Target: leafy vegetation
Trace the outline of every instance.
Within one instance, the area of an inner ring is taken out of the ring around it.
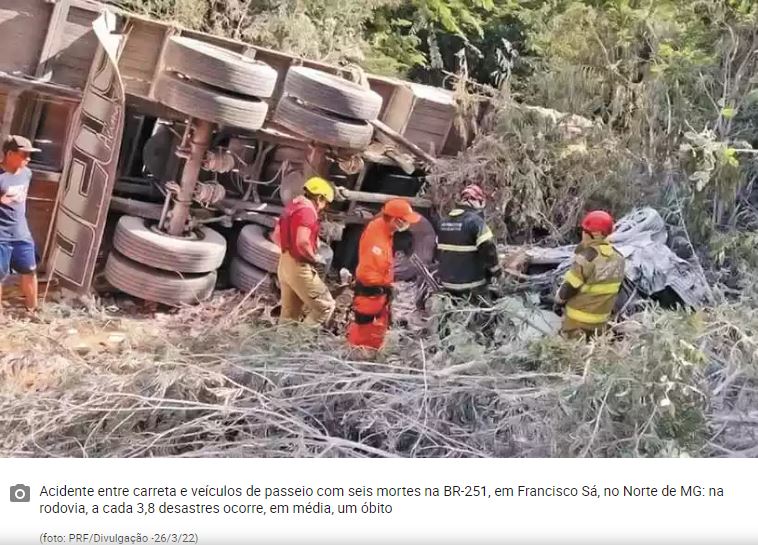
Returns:
[[[73,309],[65,299],[47,304],[34,322],[1,318],[7,340],[0,350],[0,456],[620,456],[758,456],[758,191],[758,4],[753,0],[174,0],[112,0],[121,7],[194,28],[330,62],[355,63],[372,70],[454,88],[461,105],[460,129],[473,145],[459,157],[441,161],[430,175],[429,193],[444,207],[463,183],[480,182],[491,196],[489,213],[501,240],[561,243],[571,238],[578,217],[589,207],[602,206],[619,215],[640,204],[653,204],[694,243],[714,282],[715,304],[699,311],[665,310],[649,301],[606,334],[587,343],[554,337],[524,339],[529,316],[510,309],[508,298],[501,298],[491,311],[498,321],[491,347],[482,346],[470,322],[477,309],[456,307],[446,337],[432,320],[442,312],[418,313],[412,285],[399,285],[394,311],[406,323],[393,328],[388,348],[372,363],[346,348],[343,338],[278,325],[272,316],[277,294],[219,294],[210,302],[171,314],[140,316],[108,300]]]
[[[581,193],[580,209],[599,203],[616,210],[628,210],[630,202],[644,202],[670,212],[669,221],[684,222],[697,243],[707,244],[717,233],[755,227],[756,142],[758,138],[758,53],[758,8],[754,3],[710,1],[637,2],[629,0],[587,1],[542,2],[516,6],[510,14],[520,22],[521,51],[500,73],[499,88],[488,91],[498,104],[488,126],[467,155],[474,164],[484,156],[490,165],[499,165],[476,180],[512,198],[514,188],[528,184],[534,189],[509,205],[517,214],[501,218],[517,227],[567,232],[567,221],[576,219],[563,206],[555,208],[550,194],[571,205],[570,196]],[[554,139],[537,124],[514,131],[511,117],[523,103],[590,120],[596,128],[583,134]],[[437,174],[457,187],[469,176],[448,177],[448,163]],[[527,142],[514,146],[514,140],[528,140],[530,130],[543,140],[536,147]],[[456,165],[460,172],[468,172],[471,164]],[[607,156],[606,164],[595,161],[601,153]],[[526,211],[531,218],[527,223],[518,218]],[[498,198],[496,204],[504,214],[503,202]],[[580,159],[566,165],[566,158]]]
[[[752,258],[740,259],[731,254],[748,246],[758,225],[758,150],[758,4],[745,0],[370,0],[363,2],[339,0],[111,0],[122,7],[176,21],[187,26],[326,61],[357,64],[373,72],[394,74],[455,89],[461,108],[458,130],[472,146],[461,158],[441,163],[431,176],[430,190],[443,200],[466,182],[481,182],[494,196],[491,213],[502,234],[528,240],[549,235],[557,242],[569,236],[579,214],[588,207],[600,205],[620,213],[634,205],[651,204],[663,212],[669,222],[681,226],[709,262],[734,265],[729,270],[749,270]]]

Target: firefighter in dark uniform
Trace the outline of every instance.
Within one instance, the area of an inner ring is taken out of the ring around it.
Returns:
[[[441,287],[459,303],[479,306],[487,309],[491,303],[488,286],[491,280],[500,276],[502,272],[493,233],[485,221],[483,213],[486,202],[484,191],[477,185],[471,185],[466,187],[462,192],[457,206],[440,221],[438,228],[438,239],[439,275]],[[485,329],[491,322],[489,313],[484,312],[479,314],[475,320],[477,327]]]

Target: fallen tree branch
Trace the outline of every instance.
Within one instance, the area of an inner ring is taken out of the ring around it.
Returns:
[[[437,158],[428,153],[396,131],[379,120],[374,120],[369,122],[378,130],[387,135],[391,139],[409,149],[413,153],[420,158],[431,165],[437,164]]]

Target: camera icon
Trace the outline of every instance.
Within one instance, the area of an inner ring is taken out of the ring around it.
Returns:
[[[17,484],[10,487],[10,502],[30,502],[30,487],[26,485],[21,484]]]

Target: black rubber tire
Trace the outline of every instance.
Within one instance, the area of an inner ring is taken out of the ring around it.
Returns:
[[[208,299],[212,294],[216,283],[217,275],[215,271],[210,273],[198,275],[184,275],[174,272],[168,272],[151,268],[135,262],[121,255],[117,251],[112,251],[107,260],[105,268],[105,277],[112,286],[123,292],[138,298],[171,306],[179,306],[187,304],[194,304]]]
[[[382,97],[378,93],[340,77],[307,67],[292,67],[288,70],[284,85],[285,93],[316,107],[350,118],[370,121],[378,118],[382,106]]]
[[[175,74],[163,73],[158,78],[155,91],[155,96],[158,101],[171,108],[190,117],[194,117],[218,124],[252,130],[259,130],[265,122],[268,106],[265,102],[252,98],[244,98],[202,85],[202,84],[181,78]]]
[[[162,213],[163,206],[162,204],[121,197],[115,196],[111,196],[109,203],[109,210],[125,214],[136,217],[150,220],[159,221]]]
[[[234,257],[231,262],[229,273],[229,281],[235,287],[244,292],[248,292],[260,283],[257,291],[274,291],[275,285],[272,276],[268,273],[248,263],[239,257]]]
[[[259,225],[251,224],[244,227],[240,232],[237,244],[237,255],[247,262],[268,273],[276,273],[281,253],[279,248],[276,244],[265,237],[263,228]]]
[[[226,240],[221,234],[207,227],[202,227],[195,232],[197,238],[178,238],[159,233],[149,227],[152,223],[141,218],[130,216],[122,216],[116,227],[113,242],[114,247],[125,257],[152,268],[183,273],[205,273],[214,271],[222,264],[226,251]]]
[[[335,116],[325,112],[309,108],[291,98],[283,97],[279,102],[275,115],[275,121],[290,130],[308,139],[335,147],[356,150],[364,150],[371,142],[374,127],[363,121],[355,121]]]
[[[266,98],[271,97],[276,86],[278,74],[276,70],[264,63],[231,51],[188,37],[179,36],[170,38],[164,56],[165,62],[164,67],[166,71],[178,72],[190,78],[218,88],[253,97]]]

